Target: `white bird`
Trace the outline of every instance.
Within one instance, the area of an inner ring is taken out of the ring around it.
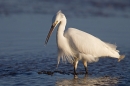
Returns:
[[[78,62],[80,60],[82,61],[85,68],[86,74],[88,73],[87,68],[87,63],[94,62],[98,61],[98,58],[101,57],[111,57],[119,59],[117,60],[119,61],[125,57],[125,55],[121,55],[119,54],[119,50],[116,50],[116,45],[104,42],[98,38],[88,33],[82,31],[75,28],[70,28],[66,31],[63,30],[65,30],[66,22],[66,18],[64,14],[60,11],[58,11],[54,16],[52,20],[52,25],[50,30],[48,34],[45,42],[46,45],[55,27],[59,24],[59,28],[58,26],[56,37],[57,39],[58,55],[58,65],[61,57],[63,61],[67,61],[73,64],[74,68],[74,75],[77,75],[76,71]]]

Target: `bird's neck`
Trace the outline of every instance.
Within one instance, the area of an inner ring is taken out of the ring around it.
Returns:
[[[60,23],[58,28],[57,33],[62,33],[63,36],[64,32],[66,24],[66,19],[63,19]]]
[[[64,32],[66,24],[66,19],[63,19],[60,23],[58,28],[57,31],[57,37],[56,37],[57,39],[57,43],[58,47],[62,47],[61,43],[61,41],[63,45],[64,40],[66,40],[64,36]]]
[[[60,23],[58,28],[57,31],[57,37],[62,37],[64,34],[64,32],[66,24],[66,19],[63,19]]]

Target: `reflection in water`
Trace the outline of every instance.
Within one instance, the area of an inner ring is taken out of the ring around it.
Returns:
[[[102,77],[94,78],[86,76],[82,78],[72,79],[63,79],[56,82],[56,86],[67,86],[65,85],[69,86],[73,86],[71,85],[78,86],[82,86],[80,85],[85,86],[96,86],[94,85],[99,86],[103,86],[101,85],[105,86],[103,85],[108,86],[116,85],[118,82],[118,78],[114,77]]]

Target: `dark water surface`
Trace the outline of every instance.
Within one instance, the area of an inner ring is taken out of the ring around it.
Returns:
[[[1,5],[0,12],[1,16],[0,17],[0,86],[38,86],[49,85],[63,86],[65,85],[70,86],[74,85],[75,86],[104,86],[130,86],[130,38],[129,40],[130,34],[130,28],[129,9],[129,1],[127,0],[124,2],[121,0],[115,0],[112,2],[107,1],[101,3],[100,0],[95,0],[91,1],[87,0],[88,4],[93,11],[96,5],[99,10],[100,8],[108,10],[107,6],[110,5],[112,6],[110,14],[114,14],[115,16],[108,16],[100,15],[100,17],[90,15],[95,15],[90,12],[86,15],[86,13],[82,13],[80,16],[78,13],[86,11],[84,8],[81,12],[82,7],[81,5],[84,3],[77,0],[74,3],[83,3],[78,7],[74,9],[71,14],[70,6],[74,7],[76,5],[71,2],[67,7],[69,8],[63,9],[68,0],[57,3],[52,0],[48,1],[40,0],[29,2],[31,0],[13,0],[9,2],[8,0],[0,0],[0,7]],[[85,76],[84,72],[84,68],[81,62],[79,63],[77,71],[78,73],[78,78],[76,79],[73,78],[73,66],[68,63],[66,64],[60,63],[58,69],[56,69],[57,59],[56,37],[55,39],[56,29],[53,33],[51,37],[47,46],[44,46],[44,42],[51,25],[51,19],[54,13],[58,11],[61,6],[64,12],[67,16],[67,27],[75,27],[81,30],[85,31],[98,37],[107,42],[113,43],[117,45],[119,50],[121,54],[125,54],[126,55],[125,59],[120,62],[117,62],[117,59],[109,58],[102,58],[97,62],[88,64],[88,70],[89,74]],[[48,6],[54,4],[54,10]],[[44,1],[47,5],[42,5]],[[127,15],[127,17],[121,16],[123,15]],[[118,9],[117,13],[114,11]],[[96,2],[100,5],[95,4]],[[126,11],[122,11],[122,9],[125,10]],[[81,17],[84,15],[86,17]],[[70,16],[75,15],[72,17]],[[33,9],[36,8],[38,9]],[[88,16],[89,13],[89,18]],[[109,11],[108,14],[109,15]]]

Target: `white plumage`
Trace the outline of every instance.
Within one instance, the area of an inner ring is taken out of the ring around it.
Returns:
[[[94,59],[96,59],[103,56],[108,56],[116,58],[119,58],[120,56],[118,52],[120,51],[116,50],[116,46],[112,44],[106,43],[95,37],[90,34],[84,32],[74,28],[69,28],[65,33],[64,37],[65,35],[65,37],[70,40],[67,41],[69,45],[69,48],[71,48],[73,52],[77,53],[81,55],[81,60],[82,58],[87,60],[87,62],[92,62],[96,60]],[[82,55],[83,53],[83,57]]]
[[[70,28],[66,31],[64,32],[66,24],[66,18],[64,14],[60,11],[58,11],[56,15],[54,15],[52,22],[53,23],[46,39],[45,43],[46,45],[48,41],[50,36],[54,29],[57,25],[58,23],[59,25],[59,26],[57,30],[57,39],[58,55],[58,65],[61,57],[63,61],[67,61],[73,64],[74,66],[74,73],[76,76],[76,71],[77,65],[79,60],[82,60],[87,74],[87,63],[98,61],[98,58],[101,57],[105,57],[110,56],[108,57],[118,58],[119,60],[119,61],[125,57],[124,55],[119,55],[119,50],[116,50],[116,45],[108,43],[102,41],[98,38],[90,34],[74,28]]]

